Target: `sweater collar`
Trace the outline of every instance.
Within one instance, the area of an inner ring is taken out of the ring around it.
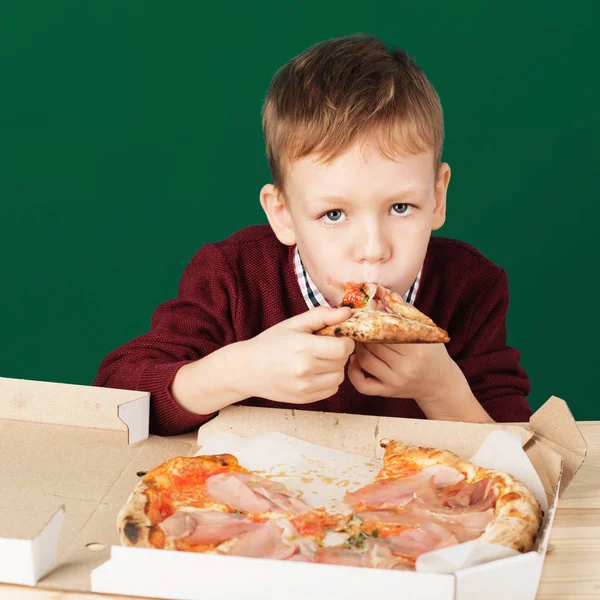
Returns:
[[[297,245],[294,248],[294,267],[299,286],[305,301],[309,309],[321,306],[330,306],[310,277],[303,264]],[[414,282],[404,296],[404,300],[413,305],[422,279],[423,265],[418,273]]]

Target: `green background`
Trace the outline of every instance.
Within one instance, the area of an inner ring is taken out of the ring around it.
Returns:
[[[153,308],[175,295],[183,267],[202,244],[220,239],[248,224],[266,222],[257,200],[260,187],[270,179],[261,133],[260,108],[271,77],[280,65],[317,41],[358,32],[372,33],[412,54],[439,91],[445,111],[447,140],[444,157],[452,166],[448,220],[440,234],[466,240],[508,271],[511,288],[509,343],[519,348],[533,387],[529,402],[537,409],[552,393],[566,399],[577,419],[600,419],[594,373],[598,357],[597,256],[599,107],[597,23],[600,3],[440,1],[384,2],[204,2],[116,0],[19,2],[0,5],[0,313],[1,317],[0,374],[10,377],[90,384],[103,357],[115,347],[148,329]]]

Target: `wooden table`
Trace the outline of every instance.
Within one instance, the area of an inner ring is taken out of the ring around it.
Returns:
[[[546,557],[537,598],[547,600],[600,599],[600,421],[577,423],[588,444],[588,454],[585,462],[560,500],[550,541],[553,548]],[[11,585],[0,584],[0,599],[5,600],[116,600],[131,599],[134,597],[74,592],[65,592]]]

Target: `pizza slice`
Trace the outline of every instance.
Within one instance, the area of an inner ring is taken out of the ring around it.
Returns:
[[[136,486],[118,516],[117,521],[122,544],[131,546],[296,560],[312,560],[318,544],[332,518],[322,509],[314,509],[281,483],[264,478],[241,467],[234,455],[218,455],[174,458],[149,471]]]
[[[315,561],[338,564],[385,565],[389,568],[410,568],[423,553],[479,538],[489,543],[505,545],[521,552],[531,551],[541,523],[541,510],[538,502],[529,489],[508,474],[484,469],[461,459],[449,451],[402,444],[397,441],[384,440],[381,444],[386,447],[383,466],[373,482],[359,489],[346,494],[345,501],[353,510],[346,522],[338,525],[338,531],[345,533],[347,537],[343,544],[316,551]]]
[[[445,343],[450,341],[446,331],[438,327],[429,317],[407,302],[398,294],[391,291],[380,284],[348,282],[345,286],[344,296],[338,307],[351,307],[352,316],[340,324],[325,327],[315,333],[319,335],[336,336],[347,336],[361,342],[372,343]]]

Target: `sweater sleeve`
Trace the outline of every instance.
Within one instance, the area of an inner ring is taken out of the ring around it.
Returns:
[[[233,323],[236,295],[236,282],[222,251],[216,245],[206,245],[195,255],[187,266],[181,278],[177,297],[162,304],[154,311],[149,331],[112,351],[101,363],[93,385],[97,386],[145,391],[151,393],[150,422],[150,432],[159,435],[175,435],[198,427],[213,416],[193,414],[183,409],[172,397],[170,387],[177,371],[184,365],[203,357],[223,346],[236,341]]]
[[[516,349],[507,346],[506,320],[509,301],[509,292],[506,272],[502,269],[492,287],[485,292],[473,312],[464,347],[455,359],[470,385],[472,392],[492,418],[499,422],[528,422],[532,412],[527,400],[530,389],[530,380],[520,364],[520,352]]]

